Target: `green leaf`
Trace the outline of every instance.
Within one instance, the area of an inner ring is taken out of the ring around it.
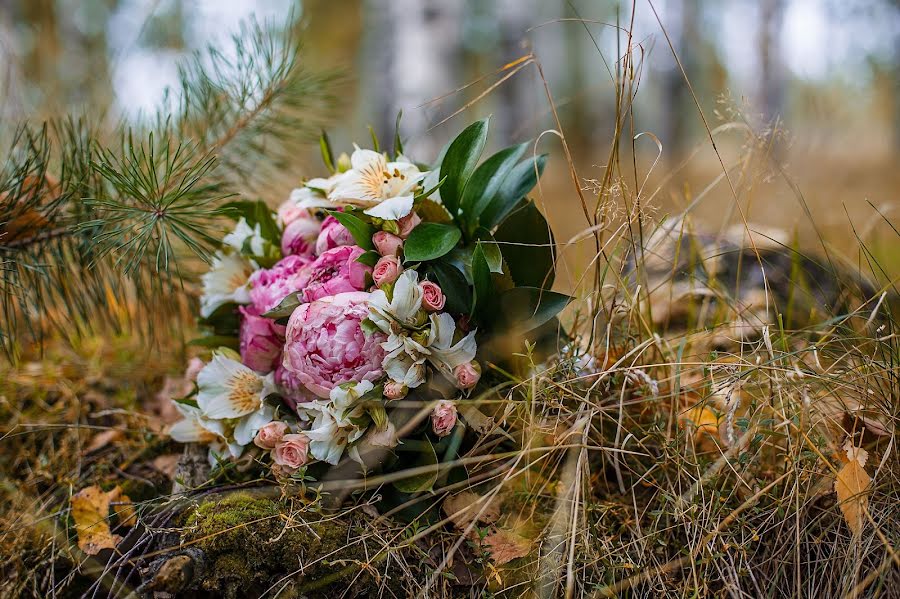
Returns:
[[[435,259],[445,255],[455,247],[462,237],[461,231],[455,226],[451,225],[424,222],[420,224],[412,231],[404,244],[404,256],[406,262],[422,262]]]
[[[534,203],[529,201],[508,216],[498,228],[494,234],[513,280],[517,286],[524,286],[550,288],[554,280],[553,237],[545,219]]]
[[[491,315],[491,299],[494,295],[494,291],[491,276],[491,271],[483,250],[483,245],[479,243],[474,250],[472,258],[472,274],[474,285],[473,305],[472,306],[471,315],[476,316],[477,314],[479,320],[487,320]]]
[[[209,335],[191,340],[188,344],[192,346],[211,348],[228,347],[236,350],[240,347],[239,338],[235,336],[219,335]]]
[[[505,180],[525,151],[528,144],[522,143],[499,151],[479,165],[466,185],[461,203],[461,216],[472,232],[477,226],[481,214],[498,193]]]
[[[377,262],[381,257],[376,251],[372,250],[368,250],[363,254],[356,259],[356,262],[369,266],[374,267]]]
[[[282,299],[277,306],[262,315],[264,317],[274,319],[278,319],[290,317],[294,310],[303,303],[298,296],[298,292],[294,292]]]
[[[438,477],[438,461],[436,453],[433,446],[430,441],[426,441],[423,448],[417,452],[417,457],[414,463],[409,466],[412,468],[429,468],[427,471],[398,480],[393,482],[393,486],[400,491],[406,493],[415,493],[431,489]]]
[[[450,144],[441,164],[440,179],[446,179],[441,189],[441,201],[453,217],[457,217],[461,200],[467,183],[476,167],[486,142],[489,123],[489,117],[476,122],[464,129]]]
[[[215,335],[222,336],[237,336],[239,329],[240,321],[237,309],[237,304],[230,302],[219,306],[210,316],[198,319],[198,324],[205,327],[209,327]]]
[[[374,151],[380,153],[380,144],[374,129],[370,124],[368,128],[372,142]]]
[[[327,212],[334,217],[350,232],[358,246],[366,250],[374,250],[374,245],[372,242],[372,237],[377,230],[371,224],[348,212],[332,211]]]
[[[402,108],[398,113],[395,124],[394,147],[394,159],[403,154],[403,148],[402,141],[400,135],[400,124],[403,112]]]
[[[526,160],[520,163],[510,170],[494,196],[489,200],[487,205],[481,213],[479,221],[481,225],[490,230],[502,222],[516,207],[519,203],[535,186],[538,178],[543,172],[548,157],[546,153],[531,160]]]
[[[471,294],[470,287],[463,273],[454,265],[442,259],[429,263],[429,270],[440,287],[446,298],[446,304],[445,308],[447,312],[458,314],[468,314],[471,307]]]
[[[523,333],[534,329],[542,325],[558,314],[572,299],[571,296],[535,287],[517,287],[500,293],[499,303],[504,327]]]
[[[503,274],[503,257],[500,249],[496,241],[490,233],[483,229],[479,229],[476,233],[478,240],[477,245],[481,247],[488,266],[491,273]]]
[[[323,131],[319,141],[320,149],[323,161],[328,170],[332,173],[336,172],[335,163],[333,157],[333,153],[327,133]]]

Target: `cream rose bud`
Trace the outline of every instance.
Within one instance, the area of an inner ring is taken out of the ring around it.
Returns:
[[[470,389],[476,385],[480,379],[481,373],[481,366],[475,361],[461,364],[454,369],[454,376],[456,377],[457,387],[465,390]]]
[[[446,299],[440,287],[436,284],[430,281],[424,281],[419,284],[422,294],[422,306],[426,311],[431,312],[441,311],[445,305]]]
[[[456,424],[457,418],[457,408],[451,401],[440,401],[435,407],[431,416],[433,430],[436,435],[440,437],[447,436],[452,431]]]
[[[421,219],[415,212],[411,212],[397,221],[399,232],[399,236],[404,239],[406,239],[415,227],[421,223]]]
[[[272,456],[275,463],[285,469],[295,470],[307,463],[309,443],[310,441],[306,435],[300,434],[289,434],[283,436],[281,442],[277,444],[272,452]]]
[[[376,250],[381,256],[399,256],[403,246],[403,240],[399,237],[386,231],[378,231],[373,235],[372,240]]]
[[[395,256],[383,256],[377,262],[373,270],[372,277],[376,286],[380,287],[385,284],[395,283],[401,272],[400,260]]]
[[[395,425],[389,421],[383,430],[378,430],[373,427],[367,438],[369,444],[378,447],[392,448],[398,445],[399,439],[398,441]]]
[[[284,422],[274,421],[267,424],[260,429],[254,439],[254,444],[263,449],[271,450],[275,448],[277,444],[281,442],[288,430],[288,426]]]
[[[384,397],[389,400],[396,400],[401,399],[407,395],[408,391],[408,385],[394,381],[388,381],[384,384],[383,393]]]

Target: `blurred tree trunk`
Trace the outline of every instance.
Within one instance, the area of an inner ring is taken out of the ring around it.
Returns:
[[[697,25],[700,13],[698,0],[675,0],[668,3],[666,12],[667,20],[663,22],[672,44],[684,69],[684,74],[673,58],[671,67],[667,70],[662,78],[662,123],[660,139],[665,150],[666,159],[670,162],[677,162],[684,152],[690,140],[690,123],[696,119],[696,110],[685,77],[690,81],[692,86],[697,87],[699,73],[696,49],[700,47],[700,38]],[[665,51],[670,52],[666,44],[661,46]]]
[[[498,128],[502,144],[507,144],[520,141],[528,122],[533,118],[534,110],[528,76],[534,71],[526,68],[503,83],[499,89],[500,108],[497,112]],[[497,0],[497,9],[500,43],[498,67],[518,59],[529,51],[524,42],[527,28],[534,25],[537,6],[534,0]]]
[[[760,75],[758,95],[759,105],[766,121],[771,122],[782,116],[784,107],[784,84],[783,61],[781,54],[780,38],[785,10],[785,4],[783,0],[762,0],[760,4],[759,45],[759,53]]]

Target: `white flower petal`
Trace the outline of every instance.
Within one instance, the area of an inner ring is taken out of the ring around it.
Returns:
[[[199,373],[197,379],[198,388],[197,403],[204,416],[212,419],[235,418],[247,415],[260,409],[264,398],[272,391],[271,374],[264,377],[239,362],[216,353],[213,358]]]
[[[381,201],[378,205],[364,210],[364,213],[370,216],[387,220],[398,220],[408,215],[412,211],[414,195],[402,195]]]
[[[261,409],[241,419],[234,430],[234,439],[236,443],[245,446],[251,443],[259,430],[274,419],[274,408],[268,405],[264,405]]]
[[[221,252],[217,252],[209,271],[202,276],[203,289],[203,295],[201,299],[201,315],[208,318],[217,308],[226,303],[233,302],[241,304],[246,304],[250,302],[248,283],[249,278],[253,271],[252,265],[246,260],[242,259],[236,252],[226,255]]]

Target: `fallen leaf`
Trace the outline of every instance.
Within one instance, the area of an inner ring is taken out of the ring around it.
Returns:
[[[841,510],[847,523],[854,535],[859,535],[863,529],[866,511],[868,507],[871,479],[864,468],[869,454],[863,449],[854,447],[849,440],[844,446],[848,462],[838,471],[835,482],[835,490]]]
[[[92,437],[90,441],[84,449],[83,453],[88,454],[98,450],[122,438],[123,434],[121,430],[115,429],[110,429],[98,433]]]
[[[491,554],[492,561],[497,565],[503,565],[515,559],[526,556],[531,550],[532,542],[528,539],[507,530],[499,529],[496,531],[486,536],[483,541]]]
[[[486,415],[477,407],[471,403],[461,402],[458,406],[460,413],[467,424],[474,430],[479,433],[484,434],[490,431],[494,426],[494,419]]]
[[[680,420],[684,426],[690,426],[694,429],[695,438],[699,438],[706,434],[714,437],[718,437],[718,418],[714,412],[708,408],[701,406],[697,406],[680,415]]]
[[[121,525],[128,527],[134,526],[137,522],[137,515],[133,504],[128,496],[122,493],[120,487],[117,486],[111,491],[107,493],[110,502],[116,504],[112,506],[113,510]]]
[[[181,457],[181,454],[165,454],[155,457],[151,463],[153,468],[166,475],[169,479],[174,479],[175,474],[178,463]]]
[[[78,547],[89,555],[95,555],[104,549],[113,549],[122,538],[111,533],[107,519],[109,512],[110,496],[95,485],[81,490],[71,498],[71,514],[74,521],[78,540]]]
[[[443,510],[454,525],[461,530],[467,528],[472,521],[477,516],[478,521],[484,524],[492,524],[499,518],[500,514],[499,502],[495,496],[490,500],[482,500],[482,496],[470,491],[464,491],[448,497],[443,502]],[[485,505],[486,501],[490,502]]]

